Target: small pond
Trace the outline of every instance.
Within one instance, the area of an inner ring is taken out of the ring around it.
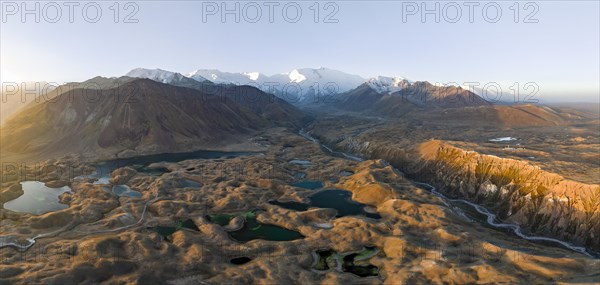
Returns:
[[[34,181],[25,181],[21,183],[24,193],[24,194],[19,197],[4,204],[4,208],[16,212],[23,212],[37,215],[60,210],[67,208],[68,206],[59,202],[59,196],[66,192],[71,192],[71,188],[67,186],[59,187],[61,188],[52,188],[45,186],[44,182]]]
[[[379,274],[379,270],[376,266],[369,264],[369,259],[376,255],[379,251],[374,247],[365,247],[362,251],[342,254],[330,249],[324,250],[317,250],[314,255],[315,259],[313,266],[314,269],[320,271],[327,271],[332,269],[345,272],[349,272],[361,277],[378,276]]]
[[[307,160],[303,160],[293,159],[294,160],[290,160],[289,163],[305,166],[310,166],[311,164],[311,162]]]
[[[306,181],[301,181],[291,184],[291,186],[307,189],[313,190],[317,189],[322,188],[324,184],[323,183],[319,181],[305,180]]]
[[[307,211],[310,207],[327,208],[334,208],[337,212],[336,217],[340,217],[356,215],[364,216],[375,219],[381,219],[380,215],[376,213],[370,213],[364,210],[367,205],[352,200],[352,194],[350,191],[333,189],[334,190],[324,190],[316,193],[308,197],[310,201],[308,204],[294,201],[288,202],[271,201],[268,203],[292,210],[301,211]]]
[[[179,187],[184,188],[200,188],[202,185],[202,183],[193,180],[185,179],[181,179],[178,183]]]
[[[186,220],[181,220],[176,223],[176,225],[172,226],[160,226],[152,227],[148,228],[151,229],[155,231],[166,239],[169,239],[171,235],[177,231],[184,229],[189,229],[195,231],[199,231],[199,229],[191,218]]]
[[[140,192],[133,190],[129,187],[126,185],[116,185],[112,187],[112,192],[117,195],[120,196],[126,197],[139,198],[143,196]]]
[[[130,166],[133,168],[137,171],[143,173],[153,176],[159,176],[170,171],[168,168],[164,167],[150,167],[146,165],[141,165],[138,164]]]
[[[220,214],[208,215],[207,219],[211,222],[218,224],[222,226],[226,226],[230,223],[232,219],[239,216],[243,217],[244,221],[242,228],[234,231],[230,231],[229,234],[234,240],[241,242],[245,242],[256,239],[260,239],[272,241],[287,241],[305,238],[298,232],[274,225],[257,222],[256,215],[260,210],[253,210],[247,212],[236,214]]]
[[[180,153],[168,153],[140,156],[129,158],[123,158],[105,161],[95,165],[96,171],[91,177],[97,178],[101,181],[105,181],[109,184],[107,180],[110,179],[112,171],[119,168],[127,166],[131,167],[142,173],[146,173],[150,175],[160,175],[170,171],[163,167],[149,167],[150,164],[160,162],[178,162],[190,159],[205,159],[228,158],[232,158],[247,155],[256,154],[251,152],[230,152],[208,151],[201,150],[199,151]]]
[[[517,140],[517,138],[509,137],[501,137],[497,138],[489,139],[489,142],[508,142]]]
[[[237,265],[241,265],[250,262],[252,259],[248,257],[238,257],[230,260],[231,263]]]
[[[280,202],[276,200],[272,200],[274,201],[269,201],[269,204],[275,205],[283,208],[298,211],[305,211],[309,209],[310,205],[305,203],[293,201],[284,202]]]
[[[297,179],[304,179],[306,176],[306,174],[302,172],[297,172],[294,174],[294,178]]]

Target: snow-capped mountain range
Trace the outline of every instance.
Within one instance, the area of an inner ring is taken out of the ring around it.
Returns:
[[[224,72],[214,69],[199,69],[186,75],[188,77],[200,81],[204,80],[208,80],[215,83],[233,84],[240,85],[247,84],[256,82],[260,82],[266,77],[262,74],[257,72],[250,72],[236,73]]]
[[[160,69],[151,69],[137,68],[130,71],[124,76],[149,79],[163,83],[171,84],[180,82],[187,79],[192,79],[200,82],[209,81],[219,84],[252,85],[266,92],[278,94],[289,101],[297,100],[299,102],[311,100],[315,94],[332,95],[350,91],[365,83],[381,94],[397,92],[413,83],[401,77],[390,77],[380,76],[368,79],[359,76],[328,68],[321,67],[319,68],[307,68],[295,69],[289,72],[269,76],[259,72],[241,72],[237,73],[225,72],[214,69],[199,69],[185,75]]]
[[[397,92],[411,85],[413,81],[410,81],[401,77],[394,77],[378,76],[373,78],[368,79],[366,83],[374,90],[381,94]]]
[[[153,80],[159,82],[169,84],[175,83],[184,80],[190,77],[187,77],[179,73],[175,72],[168,71],[160,69],[153,69],[137,68],[128,72],[125,76],[137,78],[145,78]],[[198,75],[194,80],[201,82],[207,80],[204,78],[200,78]]]
[[[268,76],[259,72],[247,72],[237,73],[223,72],[213,69],[200,69],[188,74],[187,77],[197,80],[207,79],[215,83],[226,83],[240,85],[264,85],[265,89],[271,86],[277,88],[283,88],[286,84],[299,86],[303,91],[307,90],[311,87],[315,88],[318,86],[323,90],[323,86],[328,87],[328,84],[335,83],[339,89],[337,93],[344,92],[352,89],[365,82],[365,79],[357,75],[354,75],[331,69],[325,68],[303,68],[293,70],[289,72]]]

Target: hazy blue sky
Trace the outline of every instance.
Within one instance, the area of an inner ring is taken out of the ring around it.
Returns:
[[[283,1],[274,7],[273,24],[269,20],[269,9],[264,2],[256,2],[263,14],[257,23],[249,23],[255,15],[255,6],[242,7],[249,2],[240,2],[240,23],[236,23],[233,15],[228,15],[224,24],[219,14],[203,16],[203,2],[181,1],[155,1],[135,2],[127,9],[120,3],[118,23],[114,22],[113,2],[98,2],[103,14],[97,23],[88,23],[82,14],[84,2],[74,8],[73,24],[69,22],[69,7],[58,1],[62,16],[57,23],[49,23],[55,16],[56,7],[40,2],[40,23],[36,23],[33,15],[26,15],[25,24],[21,20],[21,1],[2,3],[1,40],[1,81],[81,81],[97,75],[119,76],[136,67],[159,68],[186,73],[199,68],[213,68],[225,71],[258,71],[268,74],[287,72],[295,68],[324,66],[367,77],[379,75],[398,75],[414,80],[427,80],[433,82],[499,82],[506,92],[512,82],[535,82],[539,87],[539,97],[546,99],[598,100],[600,71],[599,1],[544,1],[525,7],[524,1],[519,4],[518,24],[514,22],[514,1],[498,2],[502,14],[496,23],[487,22],[495,17],[494,6],[488,6],[487,21],[482,12],[485,1],[474,7],[473,24],[469,18],[469,7],[462,2],[457,2],[462,12],[456,23],[450,23],[456,15],[456,7],[440,1],[440,22],[436,23],[433,15],[428,15],[423,24],[421,14],[407,15],[409,8],[419,7],[424,2],[364,1],[333,2],[327,7],[320,1],[318,23],[314,23],[314,2],[297,2],[303,12],[298,22],[291,23],[282,16]],[[134,17],[139,23],[123,23],[124,19],[135,7],[139,8]],[[338,10],[333,17],[339,23],[323,23],[325,16],[333,11],[336,6]],[[537,11],[529,20],[537,19],[539,23],[524,23],[527,15]],[[204,2],[205,10],[224,2]],[[88,7],[88,18],[95,18],[94,7]],[[289,19],[295,16],[294,7],[287,7]],[[435,2],[426,2],[427,8],[434,8]],[[27,2],[28,8],[34,8],[35,2]],[[226,2],[231,9],[237,2]],[[14,6],[20,10],[13,15]]]

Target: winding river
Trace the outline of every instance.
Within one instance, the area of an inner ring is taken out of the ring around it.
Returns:
[[[37,235],[33,237],[26,239],[27,244],[20,244],[16,242],[14,236],[0,236],[0,248],[6,247],[8,246],[13,247],[21,251],[25,251],[34,245],[37,239],[53,236],[68,230],[74,226],[72,223],[70,223],[64,227],[52,232]],[[113,229],[97,231],[87,232],[83,232],[75,230],[76,232],[89,235],[94,234],[98,234],[118,231],[130,228],[137,225],[141,224],[144,219],[148,206],[153,203],[160,200],[156,195],[154,198],[150,200],[145,203],[139,220],[135,223],[121,227]]]
[[[593,258],[600,258],[600,254],[591,251],[583,247],[574,245],[570,243],[552,238],[540,236],[530,236],[523,233],[519,225],[497,222],[497,216],[482,206],[463,199],[452,199],[437,191],[436,188],[429,184],[420,182],[412,181],[416,185],[418,185],[428,190],[433,194],[441,198],[445,205],[449,207],[451,211],[460,216],[466,217],[457,204],[462,204],[470,207],[479,213],[485,216],[487,225],[495,228],[509,230],[517,236],[525,240],[550,243],[566,248]],[[26,250],[35,244],[36,240],[41,238],[53,236],[72,228],[72,223],[66,226],[53,232],[41,234],[26,239],[27,244],[19,244],[14,236],[0,236],[0,248],[10,246],[22,251]],[[318,144],[325,153],[332,156],[359,162],[364,160],[360,157],[342,152],[336,151],[325,145],[305,131],[301,128],[299,135],[312,142]],[[130,225],[108,230],[84,233],[87,234],[93,234],[120,231],[140,224],[143,222],[146,212],[147,207],[161,198],[156,197],[146,202],[140,217],[138,221]]]
[[[426,189],[435,195],[442,199],[443,203],[451,209],[451,211],[460,216],[472,220],[465,215],[457,204],[462,204],[472,208],[473,209],[486,217],[485,223],[492,227],[500,229],[508,230],[524,240],[550,243],[585,255],[592,258],[596,258],[600,259],[600,254],[580,246],[577,246],[567,242],[552,238],[540,236],[531,236],[524,234],[519,225],[497,222],[497,216],[484,207],[463,199],[452,199],[437,191],[435,187],[429,184],[410,180],[413,184],[418,185]],[[363,161],[363,159],[359,157],[334,150],[323,144],[317,139],[313,137],[307,132],[301,129],[299,135],[317,144],[327,153],[332,156],[344,158],[356,161]],[[394,170],[400,172],[395,167]]]

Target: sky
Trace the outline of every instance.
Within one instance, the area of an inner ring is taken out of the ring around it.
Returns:
[[[350,1],[327,2],[301,1],[290,2],[208,1],[140,1],[122,2],[116,7],[114,1],[78,2],[75,7],[65,2],[21,2],[2,1],[0,20],[0,82],[42,81],[56,82],[81,81],[97,76],[120,76],[137,67],[156,68],[185,73],[201,68],[212,68],[230,72],[257,71],[270,75],[305,67],[326,67],[369,78],[377,75],[396,76],[439,83],[478,82],[481,86],[495,81],[508,93],[511,86],[525,95],[535,90],[523,88],[531,82],[538,86],[536,96],[543,100],[564,101],[597,101],[600,93],[600,5],[598,1],[557,1],[519,2],[518,7],[514,1],[476,2],[476,6],[467,6],[474,2]],[[234,10],[229,14],[223,14],[224,9]],[[29,14],[24,13],[25,9],[34,10]],[[427,9],[434,11],[424,14]]]

